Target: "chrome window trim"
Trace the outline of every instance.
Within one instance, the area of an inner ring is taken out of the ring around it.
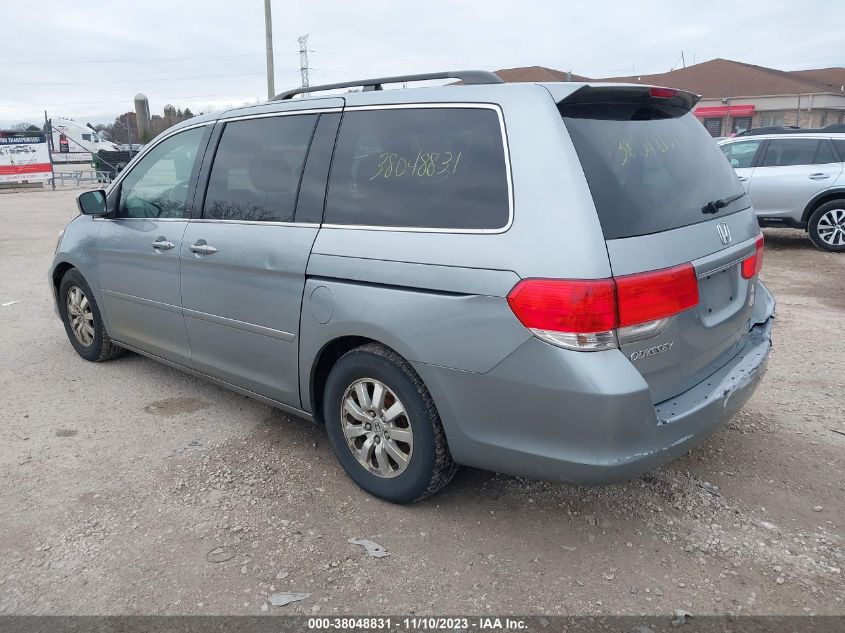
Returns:
[[[109,217],[97,216],[92,218],[95,221],[109,221],[113,222],[118,221],[134,221],[159,222],[183,222],[187,223],[190,219],[188,217],[176,218],[166,218],[144,217]]]
[[[281,226],[291,226],[303,228],[320,228],[320,224],[316,223],[276,221],[263,221],[241,220],[220,219],[210,218],[197,218],[188,220],[190,223],[209,223],[232,224],[260,225]]]
[[[218,120],[211,120],[182,127],[170,132],[163,132],[160,138],[155,139],[146,145],[142,151],[130,161],[120,174],[114,180],[108,190],[109,193],[117,187],[122,181],[152,149],[169,138],[185,131],[214,124]]]
[[[412,103],[346,106],[343,112],[350,111],[383,110],[388,109],[433,109],[438,108],[461,109],[485,109],[492,110],[497,113],[500,126],[502,144],[504,153],[508,194],[508,221],[503,227],[494,229],[474,229],[419,227],[408,226],[404,227],[393,227],[385,226],[323,223],[321,229],[339,229],[402,232],[427,233],[472,234],[501,234],[507,232],[513,224],[514,218],[514,204],[512,171],[506,127],[501,106],[493,103],[473,102],[414,102]],[[327,193],[326,203],[329,201]]]
[[[266,113],[239,115],[241,116],[217,119],[221,123],[226,123],[237,121],[303,114],[339,113],[343,111],[343,107],[337,106],[336,107],[316,108],[310,108],[298,110],[288,110]],[[309,223],[277,221],[265,221],[231,220],[211,218],[192,218],[188,221],[199,223],[220,223],[237,224],[283,226],[291,226],[305,228],[320,228],[320,223]],[[215,149],[215,157],[216,157],[217,149]],[[207,181],[206,188],[209,186]],[[211,175],[209,172],[209,181]]]
[[[337,105],[336,107],[316,108],[312,108],[296,110],[292,110],[276,111],[267,113],[247,114],[217,119],[221,123],[225,123],[244,120],[266,118],[281,116],[300,115],[328,113],[338,113],[343,111],[343,107]]]

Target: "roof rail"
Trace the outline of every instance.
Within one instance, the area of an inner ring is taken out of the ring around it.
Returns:
[[[443,79],[460,79],[465,85],[476,84],[493,84],[504,83],[502,79],[492,72],[477,70],[465,70],[461,71],[453,71],[395,76],[335,83],[315,86],[297,88],[285,91],[274,96],[271,100],[287,100],[298,94],[325,91],[335,89],[362,86],[364,91],[382,90],[382,84]]]

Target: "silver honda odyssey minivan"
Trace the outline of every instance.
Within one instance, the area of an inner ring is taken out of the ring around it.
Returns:
[[[86,361],[107,361],[130,349],[324,425],[340,464],[359,487],[399,504],[424,498],[448,484],[459,464],[537,478],[589,484],[629,479],[683,454],[726,421],[748,400],[765,371],[775,301],[760,280],[763,240],[753,210],[731,166],[690,111],[698,96],[664,87],[573,82],[504,84],[490,72],[470,71],[357,81],[283,93],[267,103],[194,118],[161,134],[119,174],[108,190],[79,195],[80,214],[64,229],[48,276],[71,345]],[[452,86],[383,90],[381,84],[437,78],[461,80]],[[330,90],[355,86],[363,91],[339,93]]]

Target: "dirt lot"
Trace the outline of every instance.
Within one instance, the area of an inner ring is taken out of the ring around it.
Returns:
[[[76,357],[53,310],[45,276],[58,232],[74,214],[74,190],[0,195],[0,305],[0,334],[0,613],[147,614],[369,613],[668,614],[679,608],[695,614],[845,614],[843,531],[845,519],[845,357],[841,341],[845,322],[845,257],[821,253],[798,231],[768,231],[763,277],[779,301],[774,350],[767,378],[745,410],[702,446],[672,464],[628,484],[602,488],[576,488],[463,469],[445,493],[412,507],[397,507],[366,496],[347,479],[335,461],[322,429],[134,354],[103,364],[89,364]],[[269,607],[267,596],[281,591],[311,593],[306,600],[283,607]],[[387,558],[369,558],[363,548],[346,542],[353,537],[373,539],[390,551]]]

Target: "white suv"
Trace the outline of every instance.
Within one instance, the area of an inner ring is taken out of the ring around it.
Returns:
[[[842,171],[845,160],[845,134],[795,132],[797,133],[738,137],[721,141],[719,146],[735,170],[750,198],[761,226],[802,228],[808,231],[810,239],[820,249],[833,252],[845,252],[845,176]]]

